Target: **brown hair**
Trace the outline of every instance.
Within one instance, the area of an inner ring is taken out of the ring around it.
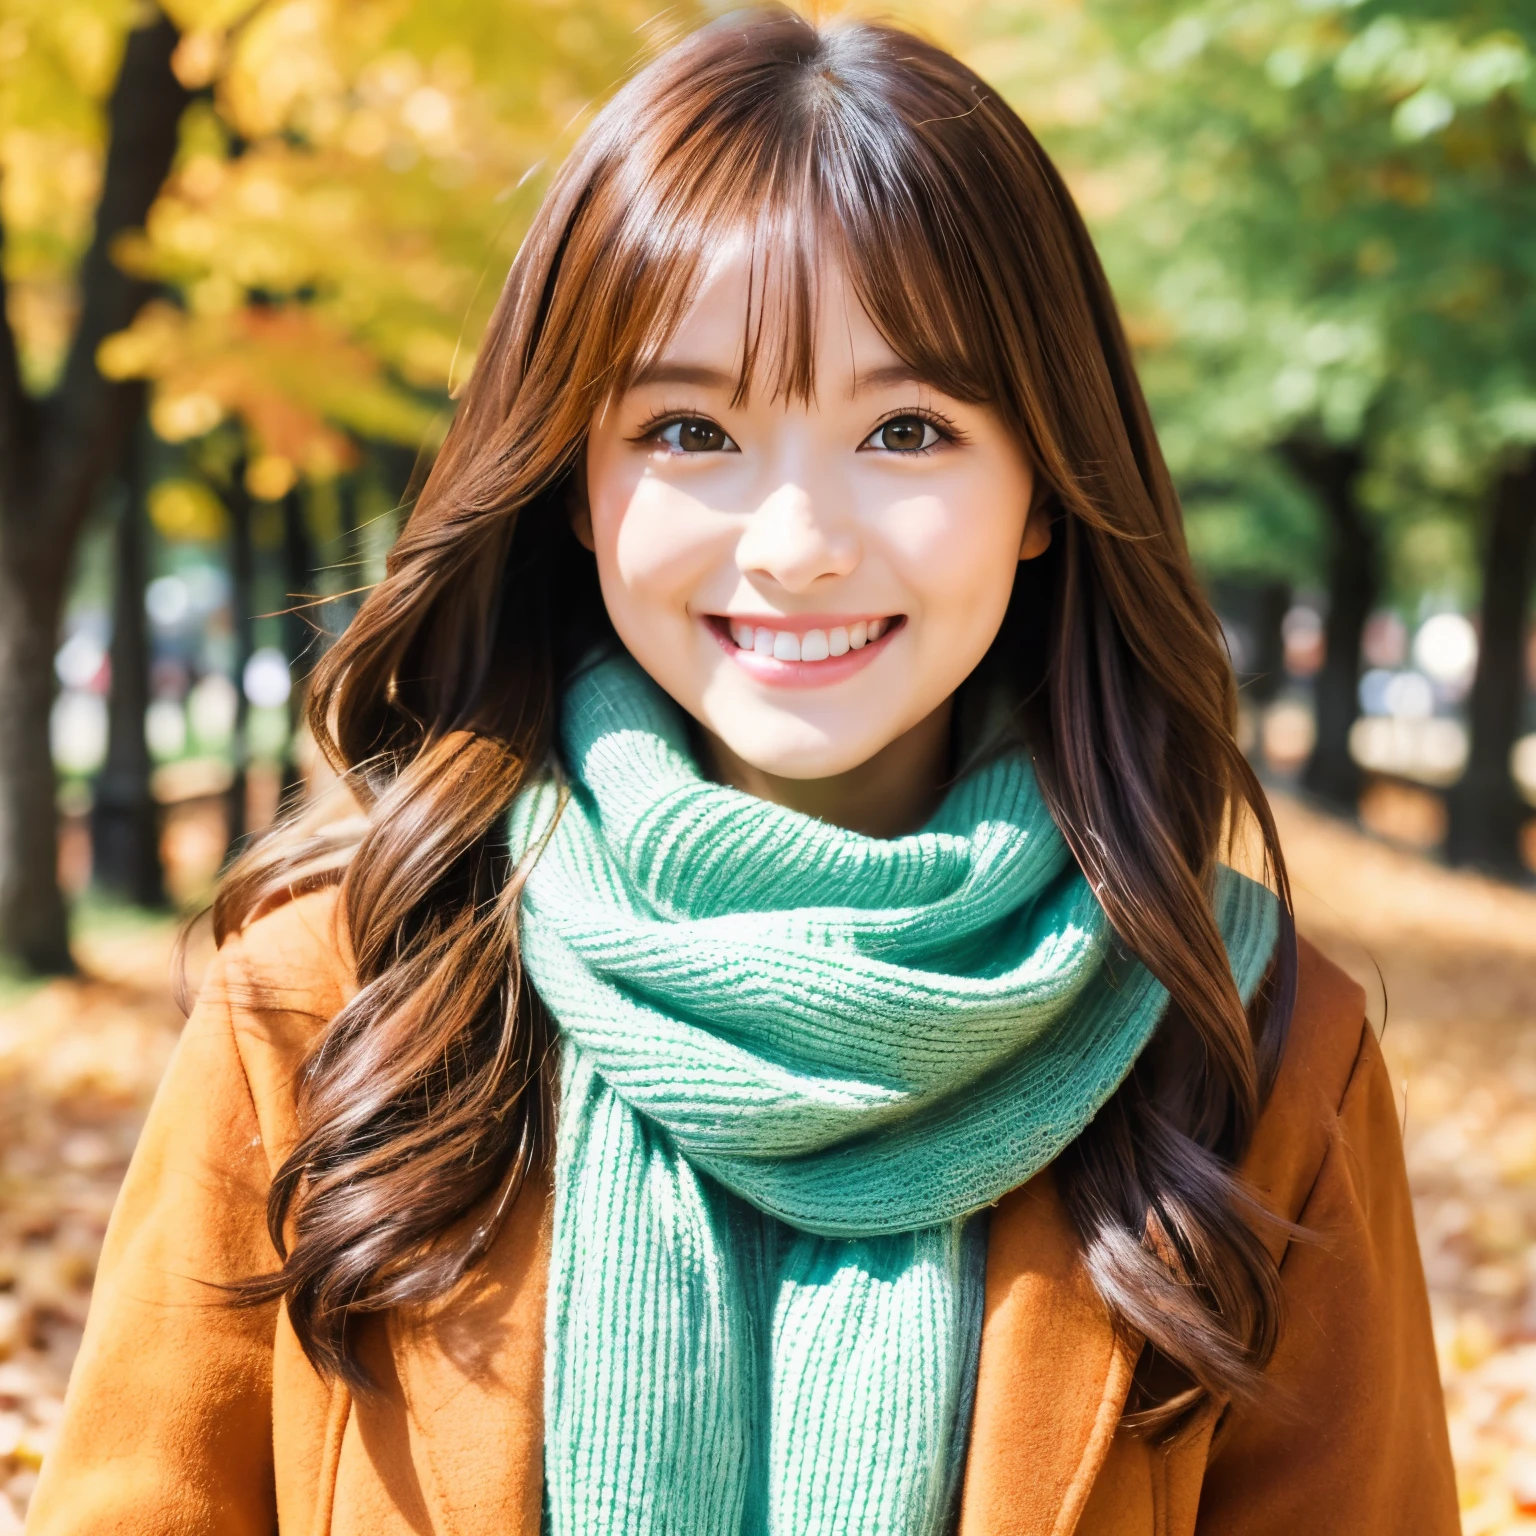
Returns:
[[[1266,798],[1234,742],[1235,687],[1218,626],[1192,575],[1180,518],[1106,281],[1067,188],[1021,120],[970,71],[938,48],[883,25],[814,26],[777,8],[726,18],[695,35],[634,77],[600,113],[554,182],[510,274],[458,415],[378,586],[316,672],[307,708],[315,737],[364,802],[369,825],[346,865],[340,894],[361,988],[324,1033],[297,1086],[301,1138],[276,1175],[268,1216],[283,1268],[248,1287],[249,1299],[280,1295],[314,1365],[366,1386],[353,1327],[365,1314],[445,1292],[480,1258],[527,1169],[546,1151],[549,1103],[540,1068],[551,1033],[517,961],[518,883],[503,838],[504,811],[521,784],[546,768],[562,676],[605,623],[593,565],[567,523],[588,422],[662,344],[686,306],[698,263],[737,233],[753,241],[760,296],[748,318],[741,385],[810,397],[816,243],[834,240],[867,311],[896,352],[942,391],[992,405],[1019,436],[1051,496],[1056,535],[1046,556],[1024,565],[988,665],[1012,681],[1048,802],[1122,941],[1168,988],[1172,1001],[1157,1036],[1124,1086],[1056,1167],[1095,1284],[1122,1328],[1148,1342],[1135,1410],[1168,1427],[1202,1399],[1250,1393],[1276,1339],[1279,1283],[1233,1176],[1277,1066],[1295,986],[1285,874]],[[1286,936],[1263,1002],[1245,1014],[1207,898],[1225,827],[1256,824],[1286,913]],[[323,847],[293,833],[256,848],[228,878],[214,909],[220,939],[296,879],[326,878]]]

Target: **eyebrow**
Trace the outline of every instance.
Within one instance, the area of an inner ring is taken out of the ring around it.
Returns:
[[[631,387],[672,384],[691,385],[698,387],[735,390],[738,381],[735,375],[701,363],[659,361],[646,366],[636,376]],[[925,384],[929,382],[907,363],[897,362],[856,375],[853,394],[904,384]]]
[[[903,384],[926,384],[930,382],[909,365],[899,362],[856,375],[855,393]]]
[[[734,389],[737,381],[734,375],[702,364],[683,362],[657,362],[644,367],[635,377],[633,387],[661,384],[687,384],[701,387]]]

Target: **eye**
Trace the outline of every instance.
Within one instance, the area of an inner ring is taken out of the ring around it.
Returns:
[[[914,413],[893,417],[874,430],[860,447],[900,454],[915,454],[925,451],[943,440],[942,434],[933,423]]]
[[[679,452],[690,454],[735,451],[740,450],[718,424],[706,418],[684,417],[672,421],[660,427],[654,434],[655,440]]]

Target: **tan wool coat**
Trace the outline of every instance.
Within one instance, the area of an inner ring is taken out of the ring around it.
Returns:
[[[279,1308],[233,1310],[215,1286],[276,1266],[264,1221],[269,1178],[294,1138],[292,1082],[309,1043],[347,997],[351,981],[333,893],[303,896],[261,917],[219,951],[150,1115],[109,1227],[93,1303],[57,1443],[44,1467],[26,1530],[37,1536],[536,1536],[540,1523],[543,1323],[549,1236],[547,1183],[528,1186],[484,1263],[450,1301],[378,1320],[363,1352],[384,1390],[364,1400],[314,1374]],[[1119,1424],[1135,1358],[1092,1291],[1049,1169],[999,1202],[991,1217],[983,1340],[961,1519],[965,1536],[1454,1536],[1460,1522],[1393,1092],[1357,986],[1303,943],[1298,1006],[1279,1080],[1243,1171],[1268,1208],[1303,1225],[1305,1239],[1272,1238],[1284,1288],[1283,1334],[1269,1370],[1273,1388],[1254,1409],[1208,1410],[1173,1446],[1157,1447]]]

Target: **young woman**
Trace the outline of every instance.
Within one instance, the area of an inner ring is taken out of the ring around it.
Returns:
[[[602,112],[557,180],[514,267],[457,418],[379,586],[315,675],[310,723],[365,811],[360,829],[294,823],[234,869],[214,907],[219,950],[121,1192],[63,1425],[32,1507],[35,1536],[120,1532],[719,1536],[723,1533],[1448,1533],[1458,1528],[1454,1488],[1392,1094],[1357,988],[1294,936],[1272,817],[1233,740],[1234,689],[1102,273],[1061,179],[1015,115],[954,59],[898,31],[761,12],[722,20],[649,67]],[[1247,878],[1221,861],[1235,846],[1261,849]]]

